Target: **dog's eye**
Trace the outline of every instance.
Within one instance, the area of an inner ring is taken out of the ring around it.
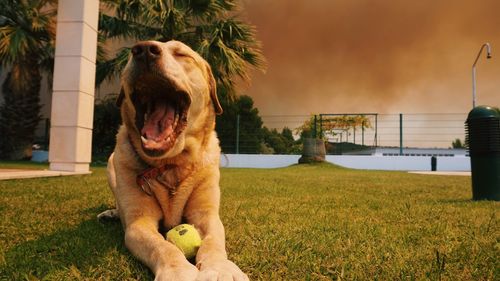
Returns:
[[[189,58],[190,56],[188,54],[180,52],[175,52],[174,55],[175,57],[182,58]]]

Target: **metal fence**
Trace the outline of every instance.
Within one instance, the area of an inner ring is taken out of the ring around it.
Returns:
[[[467,113],[427,114],[387,114],[365,113],[363,114],[316,114],[316,129],[331,145],[340,144],[373,148],[377,147],[410,148],[451,148],[454,141],[458,138],[463,145],[465,141],[465,132],[464,123],[467,117]],[[262,115],[262,120],[265,126],[270,129],[277,129],[280,133],[285,126],[293,131],[295,140],[299,138],[299,128],[309,121],[314,120],[314,115]],[[234,137],[222,140],[222,150],[232,152],[238,147],[239,151],[244,151],[251,146],[255,146],[255,139],[250,140],[239,134],[237,126],[244,127],[244,120],[234,120],[235,128]],[[368,126],[351,126],[341,123],[337,128],[333,127],[327,128],[328,118],[353,118],[363,116],[367,122]],[[39,128],[36,142],[47,150],[48,136],[50,124],[48,119],[43,119]],[[262,139],[261,132],[255,132],[254,136]]]
[[[465,141],[465,134],[464,123],[467,117],[467,113],[394,114],[360,113],[354,114],[327,114],[305,115],[261,115],[264,124],[267,128],[281,130],[286,127],[294,131],[294,137],[298,140],[300,128],[307,122],[309,127],[316,131],[332,145],[339,144],[367,147],[420,148],[452,148],[452,143],[458,138],[463,145]],[[247,140],[235,134],[234,139],[230,142],[230,146],[237,144],[241,149],[247,145]],[[343,119],[347,120],[362,117],[364,124],[358,122],[355,126],[340,122]],[[333,125],[331,120],[336,120]],[[239,126],[245,126],[240,122]]]

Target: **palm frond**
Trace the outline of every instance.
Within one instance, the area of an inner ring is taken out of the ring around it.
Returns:
[[[31,1],[15,1],[7,0],[0,5],[1,10],[0,17],[2,20],[0,24],[0,56],[1,60],[0,64],[4,65],[11,64],[17,61],[21,61],[25,58],[34,54],[41,53],[45,53],[53,43],[55,36],[55,10],[50,7],[44,6],[54,1]],[[36,10],[42,6],[41,10]]]
[[[235,1],[221,0],[190,0],[189,2],[185,1],[178,1],[180,2],[189,3],[187,8],[187,12],[191,13],[195,18],[200,19],[207,19],[216,17],[220,17],[220,15],[223,15],[233,10],[236,6]]]
[[[152,0],[148,1],[134,0],[102,0],[112,12],[108,14],[100,14],[100,33],[107,38],[116,38],[165,41],[173,39],[179,40],[189,45],[208,61],[211,66],[219,88],[230,96],[234,95],[236,79],[249,80],[248,68],[252,67],[263,71],[266,67],[261,45],[256,39],[256,28],[231,16],[237,7],[236,0]],[[114,59],[98,63],[98,72],[96,81],[98,84],[108,77],[114,77],[126,62],[126,57],[122,51]]]
[[[119,76],[126,64],[128,60],[130,49],[128,48],[122,48],[113,59],[107,60],[98,60],[96,66],[96,86],[100,85],[104,81],[107,79],[112,79]]]

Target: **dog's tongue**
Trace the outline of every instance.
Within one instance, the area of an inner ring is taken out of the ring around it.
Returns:
[[[159,103],[155,104],[152,108],[148,110],[148,117],[143,126],[141,133],[146,139],[158,142],[162,141],[168,137],[173,131],[173,126],[175,115],[175,110],[170,103]]]

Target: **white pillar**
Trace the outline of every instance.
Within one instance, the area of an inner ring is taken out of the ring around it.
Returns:
[[[54,72],[51,119],[49,156],[50,170],[81,172],[88,172],[91,159],[92,129],[94,101],[95,67],[97,40],[99,0],[58,0],[58,9],[56,43]]]

